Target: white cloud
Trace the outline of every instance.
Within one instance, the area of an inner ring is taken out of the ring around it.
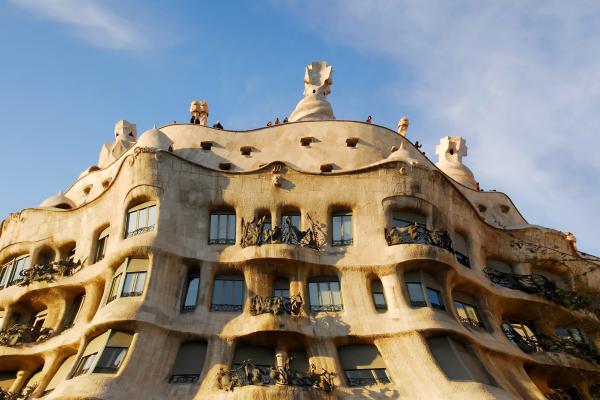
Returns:
[[[135,19],[121,17],[102,6],[98,0],[10,0],[13,4],[39,17],[66,24],[72,28],[79,36],[97,46],[112,49],[144,49],[150,44],[145,35],[135,27]]]
[[[530,222],[576,233],[581,249],[600,254],[600,244],[596,243],[596,226],[600,225],[600,55],[600,8],[597,2],[566,2],[562,1],[530,2],[462,2],[338,0],[329,2],[314,2],[297,9],[298,13],[312,16],[308,23],[327,40],[351,47],[362,53],[373,53],[385,56],[398,65],[398,74],[408,70],[416,79],[409,88],[398,87],[396,97],[399,104],[411,101],[419,107],[429,121],[420,121],[426,132],[433,132],[425,141],[429,151],[440,136],[459,133],[467,138],[471,154],[465,161],[473,170],[485,189],[494,188],[507,192]]]

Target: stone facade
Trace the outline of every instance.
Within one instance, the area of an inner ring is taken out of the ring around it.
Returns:
[[[233,132],[192,124],[173,124],[146,132],[106,166],[87,169],[67,191],[37,207],[12,214],[2,223],[0,239],[2,336],[0,340],[0,387],[9,392],[50,399],[385,399],[599,399],[600,370],[595,350],[600,343],[597,295],[599,287],[598,259],[577,251],[571,236],[527,223],[506,195],[465,187],[438,168],[405,137],[383,127],[358,122],[329,120],[297,122],[245,132]],[[286,365],[293,355],[301,371],[294,372]],[[272,354],[272,364],[259,361]]]

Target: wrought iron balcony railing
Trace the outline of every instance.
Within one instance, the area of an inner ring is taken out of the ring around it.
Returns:
[[[331,304],[327,305],[310,305],[310,311],[314,313],[323,312],[339,312],[343,310],[343,304]]]
[[[28,400],[32,398],[32,394],[37,386],[36,384],[24,387],[20,392],[16,393],[11,392],[0,388],[0,400]]]
[[[358,387],[376,385],[380,385],[389,384],[390,380],[385,369],[386,368],[378,368],[374,369],[345,370],[345,374],[349,386],[354,387]]]
[[[303,302],[301,295],[294,295],[290,297],[282,297],[278,296],[268,297],[264,297],[257,295],[252,298],[250,310],[253,316],[265,313],[270,313],[274,315],[279,315],[286,314],[296,316],[300,315],[302,310]]]
[[[384,231],[385,236],[388,246],[403,244],[421,244],[430,245],[442,248],[449,251],[454,254],[455,252],[452,246],[452,241],[448,233],[442,230],[428,230],[424,224],[415,223],[415,224],[402,227],[400,226],[389,229],[385,228]]]
[[[154,230],[155,226],[155,224],[144,227],[141,227],[134,230],[126,233],[126,238],[127,238],[140,235]]]
[[[211,304],[210,310],[212,311],[223,312],[240,312],[244,309],[242,304]]]
[[[184,384],[197,383],[199,379],[200,375],[201,374],[178,374],[176,375],[171,375],[170,380],[169,378],[169,383],[180,384]]]
[[[525,337],[520,334],[508,323],[502,323],[502,329],[507,338],[518,346],[523,352],[527,353],[531,353],[541,351],[541,348],[538,342],[537,337]]]
[[[53,336],[54,336],[55,332],[49,328],[38,327],[21,324],[16,324],[9,328],[1,331],[0,332],[0,345],[10,347],[28,343],[40,342],[48,339]]]
[[[454,250],[454,253],[456,258],[459,263],[467,267],[467,268],[471,268],[470,261],[469,257],[456,250]]]
[[[584,359],[594,363],[600,364],[600,355],[587,343],[582,341],[578,341],[574,339],[562,338],[543,334],[539,334],[537,337],[541,348],[546,351],[567,353],[576,357]]]
[[[460,322],[466,325],[469,325],[475,328],[481,329],[485,327],[484,326],[482,322],[469,318],[459,317]]]
[[[121,297],[134,297],[141,296],[143,293],[143,291],[129,291],[127,292],[122,292]]]
[[[20,272],[20,278],[18,282],[18,286],[27,286],[34,282],[55,282],[60,277],[70,276],[80,270],[82,266],[81,260],[76,262],[72,260],[61,260],[44,264],[35,265]]]
[[[237,387],[252,385],[284,385],[304,387],[313,387],[330,393],[334,388],[333,381],[334,373],[331,373],[324,369],[322,373],[317,373],[313,363],[310,372],[306,373],[296,371],[291,369],[288,362],[285,366],[281,367],[255,365],[251,360],[244,360],[242,364],[229,370],[221,368],[217,375],[217,385],[221,390],[232,391]]]
[[[316,250],[321,250],[325,244],[325,235],[320,225],[307,216],[311,226],[307,230],[302,231],[292,224],[291,219],[287,218],[278,226],[271,227],[270,223],[266,221],[265,217],[255,218],[250,222],[245,223],[242,218],[242,228],[241,247],[258,246],[265,244],[287,244],[310,248]]]
[[[486,266],[483,270],[491,282],[514,290],[518,290],[527,293],[541,296],[555,303],[570,309],[580,309],[590,311],[600,317],[600,296],[591,294],[579,293],[572,291],[558,288],[555,283],[544,276],[536,274],[526,275],[506,273]]]

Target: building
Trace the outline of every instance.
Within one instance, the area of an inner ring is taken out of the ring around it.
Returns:
[[[191,104],[192,123],[156,127],[137,137],[136,126],[123,120],[116,124],[114,142],[102,146],[98,165],[85,170],[66,192],[50,197],[39,206],[9,215],[0,228],[0,389],[16,398],[73,399],[538,399],[600,399],[599,259],[577,251],[574,235],[528,224],[506,194],[480,190],[473,174],[461,161],[467,150],[461,137],[444,137],[436,149],[439,160],[435,165],[407,137],[408,119],[401,119],[397,132],[369,123],[335,120],[327,99],[332,81],[330,65],[315,62],[306,69],[304,96],[286,123],[242,133],[207,127],[207,102]]]

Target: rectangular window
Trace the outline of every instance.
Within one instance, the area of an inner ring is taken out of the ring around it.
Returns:
[[[289,289],[274,289],[274,293],[273,296],[276,297],[280,297],[289,298]]]
[[[11,275],[9,286],[16,284],[22,280],[21,272],[29,268],[30,261],[30,257],[26,256],[21,258],[14,261],[14,267],[12,271],[12,277]]]
[[[411,304],[414,307],[426,307],[427,305],[424,296],[422,286],[420,283],[414,283],[408,282],[410,283],[406,283],[408,291]]]
[[[461,322],[478,328],[483,327],[477,311],[476,307],[468,304],[457,301],[455,301],[456,310],[458,315]]]
[[[386,310],[387,306],[383,288],[381,281],[376,280],[371,282],[371,288],[373,300],[374,305],[377,310]]]
[[[128,272],[126,275],[125,280],[121,294],[122,297],[127,297],[142,296],[146,277],[146,272]]]
[[[78,296],[74,299],[69,312],[69,315],[65,321],[65,328],[68,328],[74,325],[81,310],[85,299],[85,295],[82,295]]]
[[[6,286],[11,270],[11,268],[13,264],[12,260],[11,262],[7,263],[8,264],[3,265],[0,271],[0,287],[3,288]]]
[[[445,310],[445,309],[442,297],[440,291],[428,287],[427,289],[427,293],[429,301],[431,305],[431,307],[436,308],[441,310]]]
[[[105,347],[99,360],[93,372],[96,373],[116,373],[119,367],[122,363],[127,353],[128,349],[127,347]]]
[[[185,311],[191,311],[196,308],[199,289],[200,278],[194,277],[188,280],[187,289],[182,310]]]
[[[95,262],[98,262],[102,260],[105,256],[109,236],[105,234],[105,236],[99,238],[97,242],[96,248],[95,259],[94,257]]]
[[[317,282],[309,282],[310,308],[312,312],[334,312],[343,310],[343,305],[341,297],[340,285],[338,281],[321,281]]]
[[[215,279],[214,283],[211,307],[211,311],[224,311],[237,312],[242,311],[243,307],[244,289],[244,283],[241,277],[238,279]]]
[[[107,302],[108,303],[112,301],[118,296],[118,292],[120,284],[120,282],[122,274],[119,274],[113,278],[111,285]]]
[[[348,213],[339,213],[333,214],[332,219],[332,246],[342,246],[349,245],[353,244],[352,225],[352,213],[346,212]]]
[[[236,215],[232,212],[218,212],[216,213],[211,213],[210,218],[209,244],[235,244]]]
[[[348,381],[349,386],[354,387],[368,386],[372,385],[381,384],[389,384],[390,380],[388,376],[385,368],[379,368],[375,369],[366,369],[344,370],[345,374]]]
[[[127,228],[126,237],[128,237],[147,232],[153,230],[155,226],[156,212],[156,204],[150,204],[146,206],[136,207],[127,213]]]
[[[71,377],[74,377],[85,374],[90,371],[94,361],[97,354],[98,353],[93,353],[86,356],[82,357],[76,365],[72,374]]]

